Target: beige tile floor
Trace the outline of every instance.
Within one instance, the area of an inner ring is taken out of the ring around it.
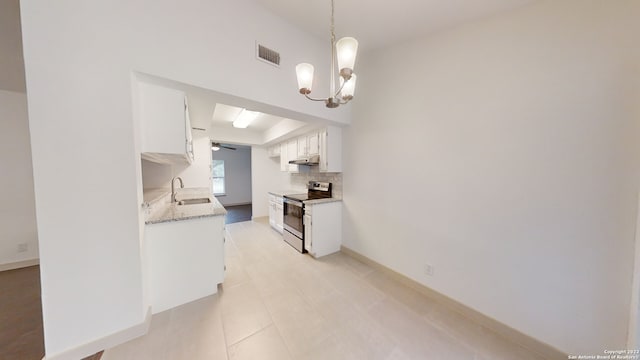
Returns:
[[[103,360],[145,360],[196,359],[263,360],[310,359],[399,360],[403,359],[538,360],[543,358],[505,339],[444,306],[389,278],[370,267],[342,253],[334,254],[317,260],[294,251],[266,224],[258,222],[243,222],[227,225],[231,237],[225,246],[227,270],[224,284],[219,287],[219,293],[153,316],[149,334],[106,351]]]

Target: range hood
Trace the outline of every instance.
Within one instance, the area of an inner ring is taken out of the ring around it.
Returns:
[[[289,160],[289,164],[301,165],[305,165],[310,166],[319,164],[319,155],[313,155],[311,156],[305,157],[301,157],[294,160]]]

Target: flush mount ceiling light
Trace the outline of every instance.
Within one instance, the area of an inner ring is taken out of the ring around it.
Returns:
[[[309,97],[312,88],[314,69],[313,65],[308,63],[301,63],[296,66],[296,70],[299,92],[304,95],[307,99],[314,101],[323,101],[328,108],[335,108],[352,100],[354,94],[356,81],[356,76],[353,71],[355,60],[357,53],[358,43],[356,39],[351,37],[346,37],[342,38],[336,42],[334,28],[334,0],[331,0],[331,24],[330,28],[331,44],[331,62],[330,97],[325,99],[317,99]],[[336,58],[337,58],[340,80],[340,86],[336,92],[335,87],[335,68]]]
[[[260,113],[258,112],[251,111],[244,109],[241,110],[241,111],[233,122],[233,127],[240,128],[245,128],[254,120],[255,120]]]

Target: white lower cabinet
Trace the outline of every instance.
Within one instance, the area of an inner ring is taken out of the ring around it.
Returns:
[[[305,204],[304,227],[305,248],[309,254],[316,258],[340,251],[342,240],[342,202],[336,201],[334,202],[324,203],[309,205]]]
[[[277,201],[276,206],[276,211],[275,218],[276,216],[275,228],[278,232],[283,233],[283,221],[284,219],[282,198],[280,196],[279,200],[279,204]]]
[[[269,194],[269,223],[271,227],[275,229],[276,219],[275,210],[276,212],[275,199],[275,195]]]
[[[150,298],[153,314],[190,302],[217,292],[217,285],[223,282],[224,276],[224,216],[215,216],[145,225],[145,235],[146,245],[149,252],[149,284]]]
[[[274,195],[269,193],[269,222],[271,227],[277,231],[281,233],[283,232],[283,197]]]

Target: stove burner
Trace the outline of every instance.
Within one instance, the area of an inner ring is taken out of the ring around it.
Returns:
[[[332,184],[327,182],[309,181],[308,186],[308,192],[305,194],[290,194],[283,196],[293,200],[302,201],[318,199],[331,198],[332,196]]]

